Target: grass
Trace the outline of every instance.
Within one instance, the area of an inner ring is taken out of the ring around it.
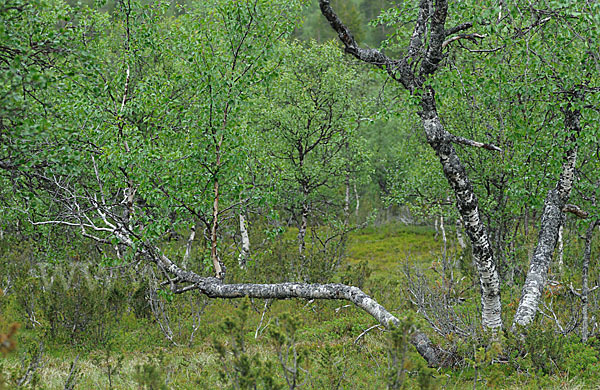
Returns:
[[[290,300],[273,302],[263,316],[264,302],[249,301],[243,329],[237,331],[244,342],[243,352],[237,349],[234,334],[223,327],[226,318],[233,317],[236,324],[242,321],[239,313],[244,301],[211,300],[193,343],[188,343],[190,325],[185,310],[174,310],[180,305],[184,305],[189,295],[175,296],[168,306],[174,325],[182,324],[182,335],[174,337],[181,345],[176,347],[161,334],[158,324],[151,320],[137,318],[129,312],[119,323],[113,323],[108,345],[79,342],[50,340],[44,336],[43,327],[19,330],[18,350],[0,360],[0,373],[6,378],[22,376],[29,357],[28,347],[36,344],[40,338],[46,341],[41,367],[37,371],[39,389],[63,389],[73,361],[78,356],[77,389],[152,389],[161,384],[170,389],[229,388],[222,376],[234,372],[235,358],[242,353],[252,359],[254,367],[261,361],[261,377],[273,376],[277,384],[287,388],[282,372],[273,331],[284,331],[283,319],[292,314],[299,322],[292,342],[283,351],[296,351],[300,357],[302,388],[321,389],[338,388],[351,389],[375,389],[388,387],[390,339],[388,333],[375,328],[355,342],[360,333],[376,324],[370,316],[343,301],[310,301]],[[441,237],[435,237],[435,231],[428,227],[411,227],[396,224],[364,229],[351,233],[348,241],[346,262],[351,266],[367,262],[372,272],[365,289],[372,292],[379,301],[401,319],[411,311],[400,291],[403,287],[401,267],[406,264],[416,265],[432,275],[431,267],[440,259],[442,252]],[[588,383],[574,375],[562,374],[537,378],[537,373],[528,369],[517,370],[511,365],[500,363],[479,368],[477,383],[473,367],[469,365],[429,372],[434,388],[461,389],[484,388],[531,389],[535,388],[578,389],[590,388]],[[406,367],[409,388],[417,387],[420,369],[417,363],[423,361],[414,350],[409,350]],[[17,317],[18,310],[4,311],[5,323],[25,320]],[[225,358],[219,358],[214,342],[222,344],[226,350]],[[108,369],[114,370],[111,388],[108,379]],[[419,318],[418,325],[427,331],[427,325]],[[289,231],[284,234],[293,240],[295,232]],[[453,251],[453,242],[449,237],[449,253]]]
[[[377,228],[371,227],[350,234],[347,251],[347,262],[356,263],[363,261],[367,261],[373,270],[375,276],[389,275],[390,271],[404,264],[409,264],[423,266],[428,266],[441,256],[442,248],[441,237],[436,239],[434,230],[428,227],[416,226],[416,227],[394,224]]]

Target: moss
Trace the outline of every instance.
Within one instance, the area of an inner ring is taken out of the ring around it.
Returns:
[[[358,263],[366,260],[372,268],[375,276],[389,275],[391,271],[404,264],[424,266],[429,266],[433,260],[439,258],[442,253],[442,246],[441,239],[435,240],[435,231],[426,227],[412,227],[396,224],[398,225],[386,225],[379,227],[371,227],[350,234],[347,250],[347,260],[351,263]]]

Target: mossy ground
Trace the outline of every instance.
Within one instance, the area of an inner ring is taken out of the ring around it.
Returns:
[[[170,308],[183,307],[178,312],[170,311],[175,344],[166,340],[155,320],[127,313],[117,322],[111,322],[108,337],[101,343],[92,343],[85,340],[52,339],[47,336],[44,321],[36,328],[22,326],[18,336],[18,350],[0,360],[4,379],[22,375],[36,345],[44,341],[44,351],[32,387],[43,389],[63,389],[73,361],[78,357],[76,380],[78,389],[151,389],[164,387],[176,389],[221,388],[235,388],[235,377],[244,368],[237,357],[246,355],[255,371],[249,370],[247,375],[272,377],[275,385],[288,388],[278,355],[278,340],[286,340],[286,346],[279,351],[295,351],[299,358],[299,388],[324,389],[334,388],[353,389],[380,389],[388,387],[391,367],[389,334],[376,327],[356,340],[367,329],[376,324],[372,318],[353,306],[341,301],[310,302],[294,300],[272,302],[263,317],[264,301],[212,300],[201,318],[201,323],[190,342],[191,329],[190,318],[185,309],[189,295],[171,297]],[[432,275],[440,260],[442,249],[441,237],[430,227],[409,227],[397,224],[368,228],[351,233],[347,247],[346,268],[367,262],[370,274],[362,287],[400,318],[413,317],[419,327],[428,331],[427,325],[402,298],[402,270],[407,264],[417,266]],[[594,377],[580,372],[541,373],[530,367],[519,369],[501,359],[493,364],[479,363],[466,363],[452,368],[424,371],[422,359],[410,347],[405,362],[405,388],[417,388],[421,382],[418,376],[425,372],[431,387],[452,389],[483,388],[590,388],[594,386]],[[277,339],[277,331],[285,333],[285,319],[291,315],[296,319],[292,342],[290,338]],[[598,354],[593,347],[578,348],[571,354],[579,354],[593,363]],[[5,303],[3,326],[13,321],[25,321]],[[225,329],[225,319],[231,317],[244,327]],[[448,249],[450,256],[455,250],[453,240],[449,236]],[[219,355],[217,345],[224,346],[224,356]],[[242,352],[237,344],[238,335],[244,346]],[[243,316],[238,310],[246,306]],[[475,302],[471,310],[476,312]]]

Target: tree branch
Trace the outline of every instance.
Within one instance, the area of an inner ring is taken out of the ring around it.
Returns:
[[[345,51],[360,60],[369,63],[387,71],[388,74],[394,79],[401,82],[405,88],[412,91],[414,88],[413,82],[415,78],[406,61],[393,60],[378,50],[369,48],[363,48],[359,47],[355,39],[347,27],[343,23],[332,8],[329,0],[319,0],[320,9],[345,47]],[[400,71],[400,77],[396,76],[398,71]]]
[[[466,30],[472,27],[473,26],[472,22],[468,22],[456,26],[449,29],[445,30],[445,35],[448,36],[458,33],[458,32]]]
[[[486,37],[486,35],[475,33],[471,33],[473,34],[461,34],[448,39],[442,43],[442,48],[444,48],[450,44],[451,43],[458,40],[465,39],[470,40],[473,42],[477,43],[477,39],[482,39]]]
[[[583,210],[578,206],[573,204],[566,204],[563,208],[562,212],[568,212],[573,214],[580,218],[584,219],[589,217],[589,213]]]
[[[502,149],[492,144],[483,143],[472,140],[462,137],[454,135],[449,133],[448,137],[451,142],[468,146],[486,149],[487,150],[502,152]]]

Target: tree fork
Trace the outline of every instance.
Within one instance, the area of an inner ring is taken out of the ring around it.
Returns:
[[[412,94],[420,94],[422,111],[419,113],[428,142],[437,154],[448,182],[455,194],[457,207],[464,222],[466,232],[472,244],[473,254],[478,270],[481,289],[482,315],[482,325],[491,329],[502,328],[500,293],[500,282],[495,260],[486,228],[479,215],[478,200],[463,166],[453,146],[456,143],[498,151],[502,150],[496,146],[470,140],[450,134],[443,126],[438,116],[433,89],[424,87],[426,77],[435,73],[443,57],[443,44],[448,36],[469,28],[472,24],[466,23],[447,31],[444,27],[447,14],[448,2],[442,0],[436,1],[434,10],[430,9],[430,2],[424,0],[420,2],[420,9],[412,37],[407,49],[407,56],[397,60],[388,57],[378,50],[359,47],[350,31],[343,23],[332,8],[329,0],[319,0],[321,11],[344,45],[346,52],[365,62],[386,70],[390,77],[400,83]],[[409,63],[418,61],[414,58],[425,50],[425,58],[419,59],[422,67],[416,72]],[[431,23],[429,45],[423,49],[424,36],[427,22]]]

